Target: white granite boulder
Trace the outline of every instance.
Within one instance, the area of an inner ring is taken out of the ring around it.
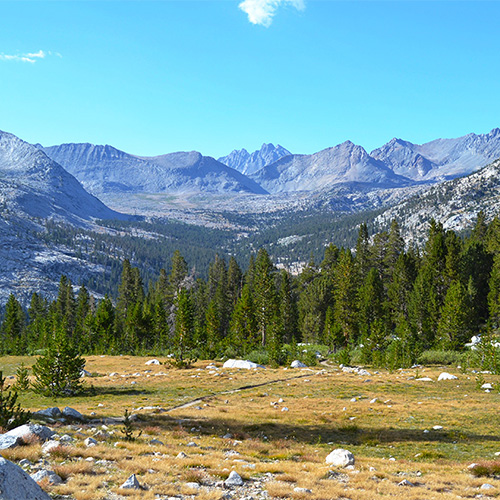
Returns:
[[[25,424],[11,430],[4,434],[4,436],[10,436],[17,437],[23,441],[28,442],[33,439],[37,439],[44,442],[49,439],[55,434],[52,430],[45,426],[38,424]]]
[[[62,483],[62,478],[53,471],[43,469],[31,475],[31,478],[37,483],[43,480],[47,481],[50,484],[57,485]]]
[[[22,444],[22,440],[18,437],[16,436],[0,435],[0,450],[11,449],[9,448],[14,448]]]
[[[239,474],[235,471],[231,471],[228,478],[224,481],[224,485],[227,487],[233,487],[242,486],[243,484],[243,480]]]
[[[159,360],[157,359],[152,359],[150,360],[146,362],[145,361],[145,365],[159,365],[161,364]]]
[[[444,372],[440,374],[438,378],[438,381],[449,380],[456,380],[458,377],[454,375]]]
[[[141,485],[137,479],[135,474],[133,474],[119,487],[122,489],[142,489]]]
[[[224,363],[223,368],[233,368],[248,369],[261,368],[265,368],[265,367],[256,363],[246,360],[241,360],[229,359]]]
[[[291,364],[291,368],[305,368],[308,366],[302,362],[298,360],[294,360]]]
[[[50,500],[50,498],[30,476],[18,466],[0,456],[0,498],[3,500]]]
[[[354,455],[350,451],[343,449],[338,448],[332,451],[325,459],[326,463],[336,467],[345,467],[349,466],[354,465],[355,461]]]

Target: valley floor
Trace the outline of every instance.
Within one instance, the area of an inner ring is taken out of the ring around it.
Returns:
[[[150,358],[95,356],[87,358],[86,370],[93,375],[85,379],[88,395],[55,400],[25,392],[20,396],[23,406],[34,411],[53,406],[75,408],[88,418],[84,423],[54,422],[47,424],[61,436],[67,434],[73,439],[46,456],[37,443],[1,452],[3,456],[15,462],[27,457],[32,463],[25,469],[31,472],[38,467],[51,467],[65,480],[59,485],[41,484],[52,495],[79,500],[94,499],[143,498],[248,499],[252,498],[335,499],[366,500],[375,498],[442,499],[499,497],[500,479],[475,476],[469,464],[494,461],[500,451],[498,377],[487,373],[462,372],[450,367],[416,368],[393,372],[354,370],[328,365],[304,369],[265,369],[251,370],[223,369],[221,363],[198,362],[192,369],[180,370],[164,365],[145,365]],[[353,468],[335,468],[325,462],[326,457],[335,447],[352,451],[356,460]],[[133,423],[135,441],[124,441],[123,426],[115,417],[123,417],[125,410],[137,416]],[[32,363],[33,358],[3,357],[0,362],[5,375],[13,375],[19,362]],[[120,485],[134,473],[144,490],[122,489]],[[234,469],[242,478],[243,486],[226,486],[224,481]],[[458,379],[438,381],[439,373],[450,372]],[[92,436],[99,442],[88,448],[83,441]],[[493,389],[487,392],[479,386],[491,382]]]

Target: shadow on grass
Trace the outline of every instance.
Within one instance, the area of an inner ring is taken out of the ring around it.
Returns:
[[[241,424],[241,422],[231,419],[176,418],[166,415],[154,415],[142,415],[140,425],[156,425],[167,431],[172,431],[181,429],[188,434],[195,428],[194,434],[216,435],[221,436],[230,433],[234,439],[264,439],[271,441],[288,439],[309,444],[315,444],[331,442],[340,442],[352,445],[370,445],[394,443],[400,442],[463,443],[473,443],[500,442],[500,435],[485,435],[465,432],[457,429],[441,430],[424,433],[424,429],[405,429],[389,427],[367,428],[350,424],[335,426],[331,423],[312,425],[293,425],[270,422]]]

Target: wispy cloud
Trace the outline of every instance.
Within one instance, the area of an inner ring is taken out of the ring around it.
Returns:
[[[24,62],[33,64],[36,62],[49,56],[53,56],[62,57],[61,54],[48,51],[39,50],[38,52],[34,52],[21,54],[16,54],[12,55],[0,53],[0,61],[11,61]]]
[[[254,24],[258,24],[266,27],[270,26],[278,8],[281,5],[291,5],[299,10],[305,10],[305,0],[244,0],[239,4],[239,8],[245,12],[248,16],[249,21]]]

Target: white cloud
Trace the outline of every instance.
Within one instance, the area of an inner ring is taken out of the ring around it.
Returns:
[[[12,61],[25,62],[33,64],[38,60],[43,59],[50,55],[53,55],[52,52],[47,52],[40,50],[37,52],[28,53],[12,55],[4,54],[0,54],[0,60],[7,61]],[[59,58],[62,55],[55,53]]]
[[[239,8],[245,12],[248,16],[249,21],[254,24],[259,24],[269,28],[271,24],[274,16],[278,7],[281,5],[289,4],[299,10],[305,9],[305,0],[244,0],[239,4]]]

